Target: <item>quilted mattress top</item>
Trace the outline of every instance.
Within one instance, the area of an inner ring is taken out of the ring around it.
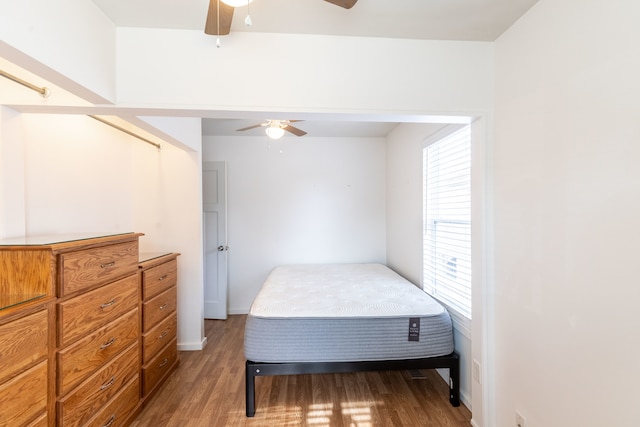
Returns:
[[[387,267],[381,264],[319,264],[317,265],[297,265],[276,267],[267,278],[250,309],[250,316],[269,318],[298,318],[379,317],[414,316],[424,317],[441,315],[445,310],[443,306],[423,291]]]

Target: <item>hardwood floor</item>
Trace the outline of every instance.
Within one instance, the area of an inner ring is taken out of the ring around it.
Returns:
[[[449,404],[447,384],[432,370],[423,370],[424,379],[415,379],[406,371],[361,372],[357,373],[260,377],[256,378],[256,414],[254,418],[246,418],[245,411],[243,337],[245,316],[235,315],[225,321],[205,320],[205,329],[208,343],[204,351],[180,352],[180,366],[133,423],[132,427],[153,426],[161,427],[176,426],[184,427],[251,426],[373,427],[382,426],[470,426],[471,412],[465,407],[454,408]]]

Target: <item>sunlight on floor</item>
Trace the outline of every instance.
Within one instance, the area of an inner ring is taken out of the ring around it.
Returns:
[[[341,402],[339,410],[341,415],[347,419],[343,420],[351,427],[373,427],[372,421],[371,410],[373,406],[382,406],[383,402]],[[324,404],[313,404],[309,406],[306,420],[308,425],[316,427],[329,427],[331,424],[331,419],[336,409],[334,404],[330,403]]]
[[[329,404],[315,404],[309,405],[309,409],[307,415],[307,423],[312,426],[326,426],[330,425],[331,416],[333,415],[333,404],[327,403]]]
[[[349,425],[356,427],[372,427],[371,409],[369,404],[359,403],[341,403],[342,410],[342,414],[349,416],[353,422]]]

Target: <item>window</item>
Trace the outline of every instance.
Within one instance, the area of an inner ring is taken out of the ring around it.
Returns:
[[[470,127],[466,126],[423,148],[423,171],[424,175],[423,198],[424,213],[423,248],[423,289],[443,303],[455,313],[471,320],[471,146]]]

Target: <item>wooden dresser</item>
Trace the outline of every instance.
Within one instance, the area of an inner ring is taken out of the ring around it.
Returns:
[[[121,235],[77,241],[74,245],[57,252],[58,279],[57,288],[58,299],[56,303],[57,333],[56,365],[57,369],[57,418],[59,427],[82,426],[106,426],[114,427],[127,425],[139,404],[140,376],[140,286],[138,267],[138,233]]]
[[[177,347],[177,256],[177,252],[167,254],[140,254],[140,269],[142,289],[142,398],[147,401],[178,365],[179,361]]]
[[[43,427],[53,425],[54,420],[53,399],[53,364],[50,344],[53,340],[52,329],[48,327],[53,320],[50,305],[39,300],[36,304],[19,302],[18,306],[7,307],[5,300],[0,311],[0,426],[33,426]]]
[[[55,259],[48,248],[24,247],[25,239],[0,240],[0,426],[53,426],[55,422],[55,371],[54,360],[55,338]]]
[[[0,426],[60,426],[127,426],[138,413],[144,401],[142,397],[159,385],[177,363],[176,332],[176,254],[166,255],[140,264],[138,252],[138,232],[110,235],[44,236],[0,241]],[[151,343],[151,331],[157,331],[169,345]],[[142,293],[141,278],[150,283],[154,276],[159,284],[150,285],[146,295]],[[143,345],[143,325],[148,344]],[[161,301],[160,307],[154,310],[154,301]],[[146,382],[148,389],[143,389],[143,371]],[[144,359],[144,349],[151,359]]]

